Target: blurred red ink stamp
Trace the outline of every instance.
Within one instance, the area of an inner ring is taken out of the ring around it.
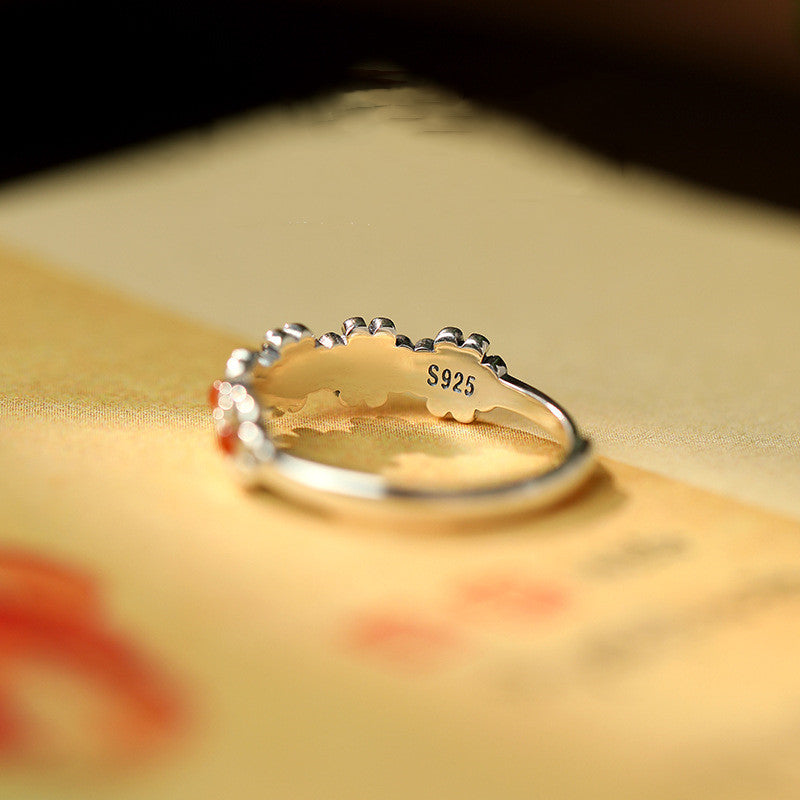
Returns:
[[[347,646],[356,652],[398,665],[418,669],[433,668],[458,653],[462,647],[462,641],[456,629],[445,621],[441,621],[407,610],[370,612],[357,616],[350,624],[346,632]]]
[[[555,582],[510,573],[499,574],[465,580],[455,588],[454,606],[459,615],[472,618],[478,616],[486,620],[519,622],[543,620],[559,613],[568,607],[570,598],[567,590]]]
[[[186,708],[172,681],[125,635],[112,627],[106,618],[101,597],[92,578],[34,554],[0,551],[0,759],[41,763],[99,763],[127,761],[157,749],[175,737],[186,725]]]

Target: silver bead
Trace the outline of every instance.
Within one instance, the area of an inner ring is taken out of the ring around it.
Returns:
[[[233,351],[227,362],[225,375],[226,379],[231,380],[247,378],[257,355],[252,351],[240,348]]]
[[[368,328],[364,319],[360,317],[352,317],[345,320],[342,324],[342,331],[346,338],[354,335],[364,334],[368,334]]]
[[[258,356],[258,364],[268,368],[280,358],[280,351],[270,344],[265,344],[261,352]]]
[[[421,338],[414,346],[414,350],[424,352],[432,352],[434,348],[434,344],[433,339],[429,338]]]
[[[320,336],[317,340],[317,346],[321,346],[330,349],[334,347],[346,344],[345,340],[338,334],[334,332],[330,332]]]
[[[300,323],[286,323],[282,329],[284,332],[296,340],[307,338],[313,338],[313,333],[304,325]]]
[[[499,355],[492,355],[483,357],[482,364],[483,364],[491,369],[498,377],[502,377],[506,375],[508,371],[504,361]]]
[[[473,333],[465,339],[462,348],[474,350],[482,358],[486,353],[490,343],[488,339],[481,334]]]
[[[414,350],[414,345],[410,338],[399,333],[396,337],[396,347],[402,347]]]
[[[388,334],[395,335],[396,331],[395,326],[392,320],[388,318],[375,317],[369,324],[369,333],[374,335],[377,334]]]
[[[248,449],[253,450],[260,446],[263,441],[268,438],[266,431],[258,421],[250,420],[246,420],[240,424],[237,434],[239,439]]]
[[[271,329],[266,332],[264,336],[264,346],[270,345],[280,351],[285,344],[297,342],[297,338],[282,328],[280,329]]]
[[[235,407],[236,415],[239,421],[255,421],[261,418],[261,410],[254,397],[250,393],[246,393],[235,401]]]
[[[449,326],[444,328],[438,333],[434,339],[434,344],[440,344],[447,343],[460,346],[464,343],[464,337],[462,332],[458,327]]]

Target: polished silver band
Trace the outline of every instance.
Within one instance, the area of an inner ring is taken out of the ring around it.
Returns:
[[[305,503],[342,511],[409,518],[458,517],[515,512],[550,504],[576,490],[594,469],[591,447],[563,407],[533,387],[509,375],[503,358],[487,354],[489,341],[477,333],[465,338],[459,328],[444,327],[435,338],[415,342],[397,332],[388,318],[375,318],[367,325],[362,317],[354,317],[344,321],[341,334],[331,333],[315,338],[305,326],[295,323],[267,331],[261,350],[235,349],[228,361],[224,378],[214,383],[210,399],[219,442],[248,484],[267,487]],[[505,483],[464,489],[414,488],[394,484],[383,476],[324,464],[294,455],[277,447],[269,429],[272,417],[300,408],[311,393],[331,389],[346,406],[380,407],[393,395],[407,395],[424,400],[429,413],[466,423],[501,408],[531,422],[559,445],[564,455],[558,466],[544,473]]]

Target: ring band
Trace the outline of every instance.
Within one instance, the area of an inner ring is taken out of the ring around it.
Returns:
[[[557,403],[533,387],[509,375],[502,357],[487,354],[489,341],[479,333],[465,337],[457,327],[444,327],[434,339],[424,338],[415,343],[397,332],[391,319],[377,317],[367,325],[362,317],[353,317],[344,321],[341,335],[331,332],[316,338],[304,325],[293,323],[267,331],[261,350],[236,349],[228,359],[224,378],[213,383],[209,398],[220,447],[233,461],[247,484],[271,489],[302,502],[342,511],[406,517],[460,517],[513,512],[548,505],[576,490],[593,471],[594,463],[590,442],[581,436],[569,414]],[[501,409],[517,414],[539,427],[562,448],[564,456],[558,465],[544,473],[499,484],[464,489],[412,488],[394,484],[381,475],[319,463],[277,448],[270,431],[270,419],[288,410],[298,410],[310,394],[326,389],[334,391],[344,405],[378,408],[393,394],[409,395],[424,400],[430,414],[469,423],[485,412]]]

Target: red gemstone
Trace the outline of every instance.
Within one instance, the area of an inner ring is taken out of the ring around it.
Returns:
[[[220,386],[222,382],[216,379],[209,389],[208,396],[208,402],[209,406],[213,409],[217,407],[220,391]]]
[[[217,432],[217,441],[220,448],[223,452],[229,455],[233,455],[237,443],[238,437],[237,430],[227,427]]]

